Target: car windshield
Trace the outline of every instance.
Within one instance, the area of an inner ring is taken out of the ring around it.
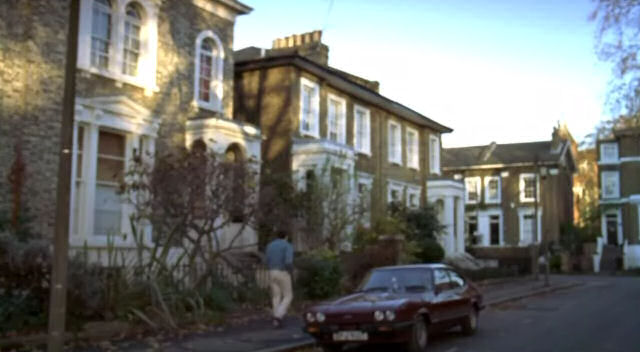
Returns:
[[[418,293],[424,292],[431,289],[431,271],[427,269],[417,268],[411,268],[409,269],[380,269],[371,271],[365,278],[359,288],[359,292],[395,292]]]

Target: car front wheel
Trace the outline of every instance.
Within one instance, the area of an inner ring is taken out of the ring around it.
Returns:
[[[478,310],[474,307],[471,307],[470,311],[467,317],[465,317],[461,325],[462,326],[462,330],[465,335],[472,335],[477,331],[479,314]]]
[[[428,340],[428,330],[427,325],[423,317],[417,317],[414,321],[411,334],[411,338],[408,345],[408,352],[422,352],[426,351]]]

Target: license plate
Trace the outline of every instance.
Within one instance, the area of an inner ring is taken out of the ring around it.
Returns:
[[[333,340],[336,341],[364,341],[368,340],[368,334],[367,332],[359,331],[341,331],[333,333]]]

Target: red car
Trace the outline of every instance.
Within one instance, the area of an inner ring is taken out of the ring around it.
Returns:
[[[313,336],[324,351],[341,351],[344,345],[355,343],[364,344],[393,343],[404,344],[410,352],[426,351],[429,333],[437,328],[449,328],[460,325],[466,334],[473,334],[477,328],[479,312],[483,307],[481,294],[477,287],[449,266],[442,264],[419,264],[413,265],[383,267],[372,270],[364,279],[357,292],[333,301],[313,306],[304,313],[305,332]]]

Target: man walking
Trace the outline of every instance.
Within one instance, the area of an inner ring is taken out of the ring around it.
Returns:
[[[293,298],[292,289],[291,273],[293,266],[293,247],[287,240],[287,233],[283,230],[277,231],[277,238],[272,241],[267,245],[266,252],[266,262],[269,275],[273,313],[273,323],[275,328],[280,328],[282,325],[282,318],[284,317]]]

